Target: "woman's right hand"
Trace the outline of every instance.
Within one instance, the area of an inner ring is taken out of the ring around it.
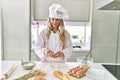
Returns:
[[[45,48],[44,53],[45,56],[54,57],[54,55],[53,51],[50,50],[50,49],[46,49]]]

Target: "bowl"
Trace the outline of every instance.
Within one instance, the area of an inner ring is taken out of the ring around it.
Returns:
[[[24,69],[27,70],[32,70],[33,68],[36,64],[33,62],[22,62],[21,64]]]
[[[87,64],[88,65],[92,65],[94,61],[94,59],[89,57],[76,57],[76,62],[77,60],[78,64],[83,64],[81,65]]]

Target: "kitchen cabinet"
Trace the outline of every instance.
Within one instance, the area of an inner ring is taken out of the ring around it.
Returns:
[[[81,22],[79,21],[84,22],[89,22],[90,12],[90,1],[92,0],[59,0],[61,1],[57,0],[43,0],[45,1],[41,0],[34,0],[34,7],[33,5],[34,9],[33,11],[34,15],[33,16],[35,20],[45,20],[45,22],[49,15],[49,9],[48,11],[50,5],[51,6],[54,2],[56,4],[60,4],[66,9],[67,9],[69,15],[69,19],[66,20],[71,21],[77,21]]]
[[[71,57],[66,61],[71,62],[76,62],[76,57],[79,57],[86,56],[87,52],[88,51],[73,51]]]
[[[111,12],[115,11],[114,12],[117,10],[120,12],[120,0],[100,0],[97,5],[97,9],[102,10],[110,10]],[[116,52],[117,56],[117,61],[115,62],[120,63],[120,16],[117,17],[119,18],[118,22],[119,20],[118,27],[118,32],[117,30],[118,34],[117,34],[118,36],[117,39],[118,37],[117,41],[118,45],[117,46],[117,54]],[[118,14],[120,15],[120,13]]]
[[[2,0],[2,24],[3,32],[2,30],[3,34],[2,32],[3,38],[2,36],[3,40],[3,59],[18,60],[22,59],[27,60],[29,59],[29,55],[30,49],[29,51],[30,43],[30,14],[29,16],[30,8],[29,10],[30,6],[30,1],[28,0]]]
[[[101,0],[94,0],[93,16],[93,20],[92,24],[93,22],[92,31],[92,47],[93,51],[92,52],[92,57],[96,60],[94,60],[95,62],[110,63],[116,63],[116,57],[119,52],[120,54],[120,52],[117,51],[118,43],[118,30],[119,18],[120,12],[118,11],[102,10],[98,10],[96,6],[96,4]]]
[[[36,54],[34,50],[31,50],[31,61],[40,61],[40,59]]]
[[[71,57],[66,61],[71,62],[76,62],[76,57],[83,56],[84,56],[88,53],[85,51],[73,51]],[[33,61],[37,60],[35,61],[40,61],[40,59],[36,54],[33,49],[31,52],[31,60]]]

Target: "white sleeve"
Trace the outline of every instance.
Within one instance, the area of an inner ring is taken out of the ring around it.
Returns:
[[[72,44],[71,40],[70,35],[67,31],[66,33],[66,47],[61,51],[63,52],[65,57],[65,61],[69,58],[71,57],[73,48],[72,49]]]
[[[35,49],[34,49],[36,54],[41,60],[45,60],[44,52],[45,46],[44,42],[45,43],[44,37],[44,30],[42,31],[41,32],[38,36],[38,38],[35,44]]]

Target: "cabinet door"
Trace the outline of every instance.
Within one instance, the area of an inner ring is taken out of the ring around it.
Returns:
[[[76,58],[78,57],[82,57],[86,56],[87,52],[88,51],[73,51],[71,57],[67,59],[69,60],[66,61],[71,62],[76,62],[77,61]]]
[[[32,51],[31,49],[31,61],[40,61],[40,59],[36,54],[33,49]]]
[[[30,22],[29,13],[29,7],[30,9],[29,2],[30,4],[29,0],[2,0],[2,8],[3,24],[3,37],[4,35],[3,39],[4,41],[3,45],[4,59],[18,60],[22,59],[27,60],[29,59],[29,52],[30,50],[29,51],[30,42],[29,38],[30,32],[29,34],[30,30],[30,25],[29,20]]]
[[[115,63],[116,61],[117,43],[118,45],[117,41],[118,33],[119,15],[119,11],[102,10],[97,10],[96,8],[96,4],[97,4],[99,0],[94,0],[94,7],[93,20],[92,35],[92,46],[93,50],[92,52],[92,56],[95,60],[95,62],[101,62],[105,63],[103,62],[110,63]]]

